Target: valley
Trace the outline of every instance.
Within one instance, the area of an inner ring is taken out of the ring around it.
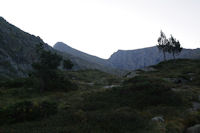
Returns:
[[[119,50],[113,54],[106,60],[83,52],[75,49],[61,42],[56,43],[53,48],[47,44],[40,38],[25,32],[6,21],[4,18],[0,17],[0,133],[100,133],[193,133],[200,128],[200,59],[200,49],[184,49],[174,60],[171,54],[166,53],[166,61],[163,61],[163,55],[156,46],[152,47],[134,50]]]
[[[138,75],[131,77],[119,77],[104,73],[97,70],[90,70],[65,72],[66,76],[72,77],[71,81],[77,85],[77,88],[68,92],[57,90],[42,92],[36,89],[24,86],[23,80],[19,81],[16,81],[17,87],[14,87],[14,80],[11,82],[1,81],[0,94],[1,100],[0,104],[1,108],[1,112],[19,103],[23,103],[25,101],[29,101],[36,105],[42,101],[53,103],[57,106],[57,111],[49,116],[47,117],[31,120],[25,120],[21,122],[11,121],[15,118],[10,117],[10,118],[1,119],[0,131],[6,133],[13,132],[17,133],[36,132],[47,133],[52,132],[56,133],[65,132],[72,132],[76,133],[80,132],[111,133],[122,133],[126,132],[151,133],[180,133],[200,122],[199,113],[199,106],[195,107],[195,103],[200,104],[199,98],[200,94],[200,73],[199,68],[200,64],[200,60],[178,60],[175,62],[172,60],[151,67],[155,69],[152,71],[137,70]],[[37,114],[31,114],[25,105],[21,107],[29,114],[37,116]],[[153,121],[151,120],[156,117],[162,117],[163,121]],[[105,86],[118,85],[111,88]],[[20,114],[20,111],[18,115],[23,118]],[[20,110],[21,106],[18,107]]]

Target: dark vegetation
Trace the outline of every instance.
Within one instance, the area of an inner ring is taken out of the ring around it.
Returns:
[[[1,81],[0,94],[0,110],[1,124],[0,128],[2,133],[11,132],[19,133],[34,132],[51,133],[70,132],[77,133],[81,132],[86,133],[133,133],[182,133],[187,127],[192,126],[200,122],[199,111],[192,111],[193,106],[193,102],[200,102],[198,98],[200,94],[200,68],[199,70],[200,60],[176,60],[175,64],[173,60],[171,61],[161,63],[152,67],[156,70],[146,72],[142,70],[138,71],[138,76],[130,78],[122,78],[111,75],[95,70],[67,71],[62,73],[69,82],[76,85],[73,90],[63,91],[59,89],[45,89],[42,91],[36,87],[36,88],[30,84],[30,79],[17,79]],[[153,122],[151,119],[157,116],[161,116],[164,118],[164,122]],[[105,88],[110,85],[120,85],[113,88]],[[63,84],[58,84],[57,88],[61,85]],[[36,80],[31,80],[32,82]]]
[[[159,50],[163,52],[165,62],[166,60],[166,53],[171,53],[173,55],[173,59],[175,59],[175,55],[179,54],[179,52],[180,54],[183,48],[181,46],[180,42],[177,40],[171,35],[172,36],[168,39],[167,39],[165,34],[163,34],[165,33],[161,31],[161,34],[159,38],[158,39],[158,44],[157,46]]]
[[[30,72],[30,78],[28,79],[34,79],[34,82],[31,84],[35,84],[35,81],[38,85],[38,87],[41,91],[48,90],[63,90],[67,91],[73,87],[75,87],[65,76],[58,68],[60,65],[62,60],[63,62],[64,68],[69,69],[71,69],[73,66],[72,62],[70,60],[66,61],[66,60],[63,61],[61,56],[55,53],[53,53],[44,49],[44,45],[43,43],[39,43],[41,44],[37,45],[36,52],[39,56],[39,60],[38,61],[33,63],[32,66],[34,70],[31,74]]]
[[[39,38],[26,33],[11,25],[0,17],[0,50],[1,60],[0,67],[5,71],[0,77],[0,133],[95,133],[182,133],[189,127],[200,123],[200,60],[170,60],[151,67],[152,69],[145,71],[145,69],[134,71],[132,77],[130,72],[123,77],[119,77],[102,72],[98,70],[88,70],[70,71],[73,67],[72,62],[63,56],[63,58],[59,55]],[[182,49],[179,42],[172,35],[168,40],[162,31],[161,36],[158,40],[158,48],[163,52],[164,58],[166,53],[171,53],[174,59],[176,55],[180,53]],[[72,57],[78,62],[80,66],[87,66],[83,68],[99,68],[103,69],[108,68],[100,65],[103,64],[111,67],[110,64],[103,60],[83,53],[79,54],[89,59],[87,60],[95,59],[97,63],[88,62]],[[29,70],[31,63],[33,69],[27,76],[26,70]],[[18,78],[17,76],[26,76],[23,78]],[[162,118],[158,121],[153,118]],[[37,43],[36,51],[33,51]],[[81,53],[75,50],[75,54]],[[95,67],[86,67],[93,65]]]
[[[57,105],[48,101],[44,101],[39,103],[34,103],[31,101],[21,101],[23,102],[16,103],[8,106],[8,107],[1,109],[0,110],[0,115],[1,117],[0,122],[2,125],[5,124],[10,124],[20,122],[36,120],[41,120],[41,119],[49,116],[56,113],[57,111]]]

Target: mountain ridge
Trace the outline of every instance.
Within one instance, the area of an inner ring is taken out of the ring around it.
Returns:
[[[0,17],[0,73],[1,71],[0,76],[7,77],[7,76],[12,77],[21,76],[19,77],[27,76],[28,72],[32,70],[32,68],[31,64],[38,59],[38,56],[36,52],[36,45],[42,43],[45,45],[45,49],[58,54],[62,56],[64,60],[65,59],[70,59],[73,63],[74,65],[73,70],[86,69],[96,69],[107,72],[114,73],[116,71],[111,68],[106,68],[101,64],[97,64],[93,62],[90,62],[86,60],[67,53],[63,53],[54,49],[46,43],[38,36],[37,37],[29,33],[25,32],[19,28],[13,25],[8,22],[2,17]]]
[[[154,46],[131,50],[121,50],[121,49],[111,55],[110,58],[106,59],[102,59],[98,57],[91,55],[81,51],[77,50],[62,42],[59,42],[54,45],[54,48],[65,53],[69,53],[80,58],[87,60],[91,62],[94,62],[98,64],[103,64],[108,67],[111,67],[115,69],[123,70],[128,71],[132,70],[139,69],[153,65],[157,64],[163,61],[163,56],[161,50],[160,52],[156,46]],[[189,59],[200,59],[200,49],[182,49],[184,50],[180,54],[175,57],[178,58],[184,59],[182,58]],[[169,60],[173,58],[172,55],[167,53],[166,56],[168,61]]]
[[[66,52],[71,54],[72,55],[76,56],[83,59],[92,60],[90,61],[95,62],[100,65],[104,64],[105,65],[111,67],[113,67],[111,63],[107,62],[106,59],[103,59],[99,57],[92,55],[89,54],[73,48],[70,46],[62,42],[57,42],[53,47],[53,48],[62,52]]]
[[[29,70],[30,72],[32,68],[31,64],[39,58],[35,51],[37,44],[41,43],[45,44],[45,49],[49,50],[56,53],[60,55],[65,59],[70,59],[74,65],[73,70],[88,69],[97,69],[106,72],[114,74],[124,73],[122,72],[127,71],[138,69],[159,63],[159,62],[163,61],[163,56],[161,52],[154,46],[154,47],[143,48],[134,50],[119,50],[111,55],[109,59],[103,59],[93,55],[88,54],[84,52],[77,50],[62,42],[56,43],[53,48],[46,43],[38,36],[37,37],[29,33],[25,32],[19,28],[13,25],[8,22],[2,17],[0,17],[0,69],[1,75],[20,76],[27,76]],[[176,58],[200,59],[200,49],[184,49],[183,52]],[[167,59],[172,59],[171,55],[167,54]]]
[[[111,55],[112,56],[108,59],[116,68],[128,70],[133,70],[142,68],[157,64],[163,61],[163,55],[161,51],[160,52],[156,46],[153,47],[150,47],[141,49],[133,50],[119,50]],[[200,49],[196,48],[198,49],[183,49],[181,53],[180,54],[176,56],[176,58],[181,59],[200,59]],[[172,55],[168,53],[166,54],[167,60],[173,59]]]

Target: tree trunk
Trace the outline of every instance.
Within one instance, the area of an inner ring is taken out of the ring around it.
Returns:
[[[175,53],[173,51],[173,58],[175,61]]]
[[[165,62],[166,60],[166,54],[163,50],[164,60]]]

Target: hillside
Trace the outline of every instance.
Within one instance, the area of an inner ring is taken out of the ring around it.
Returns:
[[[62,52],[68,53],[72,55],[83,59],[88,61],[96,63],[96,64],[104,66],[113,68],[112,64],[108,62],[108,61],[95,56],[90,55],[88,54],[75,49],[61,42],[56,43],[53,47],[53,48]]]
[[[129,70],[133,70],[146,67],[152,65],[158,64],[159,62],[163,61],[163,56],[162,52],[159,51],[157,47],[150,47],[148,48],[139,49],[135,50],[119,50],[113,54],[112,53],[111,57],[107,60],[111,63],[117,68],[120,69]],[[188,59],[200,59],[200,49],[183,49],[183,50],[180,55],[179,55],[175,58]],[[167,54],[166,56],[168,60],[171,59],[172,59],[172,55]]]
[[[108,70],[108,68],[116,69],[121,70],[133,70],[147,67],[153,65],[157,64],[162,61],[163,61],[163,56],[162,52],[159,51],[157,47],[152,47],[140,49],[132,50],[118,50],[117,52],[113,53],[109,59],[102,59],[98,57],[90,55],[81,51],[75,49],[61,42],[59,42],[54,45],[54,49],[55,49],[62,52],[66,54],[69,54],[82,59],[86,61],[91,62],[97,65],[93,65],[98,67],[100,70]],[[200,49],[183,49],[183,50],[180,55],[177,55],[176,58],[181,59],[200,59]],[[172,55],[168,54],[167,55],[166,54],[167,60],[169,60],[173,58]]]
[[[77,58],[81,59],[85,61],[85,63],[77,62],[76,63],[80,65],[80,66],[84,64],[86,65],[84,67],[88,69],[96,69],[110,73],[116,73],[117,71],[111,63],[106,60],[102,59],[98,57],[94,56],[88,54],[75,49],[61,42],[56,43],[53,47],[55,49],[63,53],[64,55],[67,54],[68,54],[70,58],[71,56],[73,61],[73,58]],[[119,70],[118,72],[120,72]]]
[[[1,17],[0,18],[0,69],[1,75],[23,76],[26,75],[26,71],[30,70],[31,68],[31,64],[36,58],[37,60],[37,56],[34,51],[36,44],[43,43],[45,43],[38,37],[36,37],[25,32],[24,32],[18,28],[13,25],[10,24],[5,20]],[[48,46],[46,43],[45,45],[46,49]]]
[[[95,62],[82,58],[76,56],[72,53],[63,53],[53,49],[52,47],[45,43],[43,41],[40,37],[35,36],[25,32],[11,24],[7,22],[4,18],[0,17],[0,76],[7,77],[20,77],[27,76],[28,71],[32,70],[31,64],[38,59],[38,55],[36,53],[36,45],[37,45],[41,43],[45,44],[45,49],[55,52],[63,57],[63,59],[70,59],[73,63],[74,65],[73,70],[86,69],[98,69],[106,72],[115,73],[116,71],[112,69],[114,68],[104,66],[103,62]]]
[[[77,88],[69,92],[59,91],[59,90],[43,92],[43,93],[36,89],[27,87],[23,84],[19,85],[19,79],[17,88],[13,86],[14,81],[4,82],[1,81],[0,86],[0,94],[1,98],[0,107],[0,114],[1,118],[0,123],[0,128],[1,132],[6,133],[14,132],[17,133],[32,133],[36,131],[39,133],[58,133],[62,132],[85,133],[91,132],[98,133],[168,133],[182,133],[188,130],[195,129],[193,126],[200,123],[200,102],[199,98],[200,94],[200,60],[172,60],[167,62],[163,62],[155,66],[151,66],[152,70],[150,71],[136,70],[137,76],[120,78],[94,70],[90,70],[66,72],[65,74],[72,78],[72,82],[77,84]],[[38,106],[42,108],[43,113],[48,114],[46,117],[41,117],[40,110],[36,110]],[[20,119],[15,119],[15,117],[1,117],[8,113],[5,112],[8,112],[9,116],[17,115],[16,118],[22,118]],[[25,117],[22,112],[25,110],[26,114]],[[18,114],[15,113],[16,110]]]

